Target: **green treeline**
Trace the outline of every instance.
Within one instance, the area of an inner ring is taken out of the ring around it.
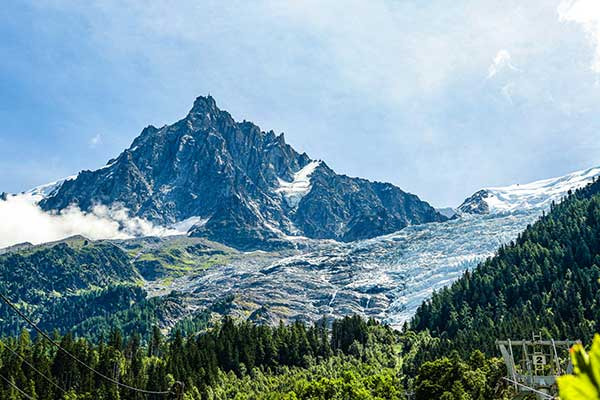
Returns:
[[[456,355],[424,363],[416,377],[405,375],[401,356],[402,346],[415,347],[422,339],[411,333],[409,339],[389,327],[354,316],[335,321],[329,329],[322,322],[309,327],[301,323],[274,327],[234,321],[226,317],[218,325],[199,334],[183,337],[178,331],[170,338],[164,337],[158,328],[154,328],[146,344],[135,334],[125,337],[117,330],[95,344],[84,338],[75,338],[70,334],[56,338],[64,348],[98,371],[127,385],[154,391],[169,390],[177,380],[185,383],[184,400],[213,399],[315,399],[404,400],[409,390],[417,400],[440,398],[447,400],[482,400],[505,399],[506,387],[497,385],[503,371],[499,359],[486,359],[481,352],[474,352],[465,362]],[[25,399],[10,383],[15,385],[37,400],[56,400],[161,399],[174,397],[141,394],[117,387],[79,364],[40,337],[32,341],[26,330],[17,337],[0,341],[0,374],[11,382],[0,381],[0,400]],[[30,364],[49,378],[51,383],[32,369]]]
[[[376,323],[353,317],[334,322],[331,330],[320,324],[309,327],[299,323],[274,327],[256,325],[247,322],[237,323],[227,317],[217,326],[201,334],[184,337],[177,331],[168,341],[155,327],[147,344],[143,345],[138,335],[134,334],[125,339],[117,329],[96,345],[83,338],[75,339],[70,333],[59,339],[61,346],[104,374],[132,386],[158,391],[170,389],[175,381],[185,382],[185,399],[248,398],[328,398],[403,399],[396,354],[397,332]],[[77,363],[42,339],[31,340],[25,330],[18,338],[6,339],[0,345],[0,374],[37,399],[142,399],[146,396],[118,388]],[[7,383],[0,382],[0,399],[21,399],[20,394]],[[63,393],[30,368],[28,362],[69,393]],[[151,395],[147,398],[165,398]]]

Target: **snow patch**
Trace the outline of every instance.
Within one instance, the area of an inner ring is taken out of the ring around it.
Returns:
[[[201,227],[208,222],[209,218],[203,218],[198,216],[194,216],[178,222],[171,225],[170,228],[178,232],[179,233],[184,234],[188,232],[192,227]]]
[[[321,163],[321,161],[312,161],[293,175],[294,177],[293,181],[289,182],[278,178],[279,186],[275,191],[281,194],[291,208],[297,207],[302,198],[311,190],[311,183],[310,178],[314,171]]]
[[[24,195],[28,195],[34,198],[35,201],[38,202],[45,198],[50,196],[56,193],[60,188],[65,181],[72,180],[76,179],[77,175],[73,175],[62,179],[42,185],[38,186],[23,193]]]

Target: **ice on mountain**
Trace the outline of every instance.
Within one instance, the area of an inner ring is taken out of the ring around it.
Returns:
[[[77,175],[73,175],[59,180],[42,185],[36,187],[23,193],[32,197],[36,202],[57,192],[65,181],[76,179]]]
[[[198,216],[194,216],[178,222],[171,225],[170,228],[174,230],[179,234],[185,234],[194,226],[199,227],[205,225],[209,218],[203,218]]]
[[[311,161],[311,162],[294,174],[294,179],[290,182],[278,178],[279,182],[279,186],[275,191],[281,194],[291,208],[295,208],[300,202],[303,197],[310,191],[311,187],[310,177],[315,170],[320,164],[320,161]]]
[[[516,184],[504,187],[492,187],[481,190],[467,200],[459,207],[460,211],[468,213],[482,213],[477,210],[484,210],[488,213],[510,213],[518,211],[537,209],[548,209],[552,202],[558,202],[568,194],[569,190],[576,190],[592,182],[595,177],[600,176],[600,168],[592,168],[576,172],[560,177],[541,180],[526,184]]]

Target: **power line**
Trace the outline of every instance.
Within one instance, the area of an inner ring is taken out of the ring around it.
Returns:
[[[503,377],[503,379],[509,382],[522,387],[534,393],[539,394],[543,396],[548,399],[555,399],[557,398],[547,393],[537,390],[528,386],[513,380],[505,377]]]
[[[26,360],[23,356],[19,354],[8,346],[4,346],[4,348],[9,350],[12,354],[18,357],[27,365],[40,375],[48,382],[58,389],[64,393],[68,392],[67,391],[56,383],[50,378],[40,371],[34,366]]]
[[[120,382],[100,372],[82,361],[55,341],[46,333],[41,329],[16,307],[7,297],[0,293],[0,299],[3,301],[41,335],[52,344],[62,351],[68,356],[78,363],[102,378],[118,386],[141,393],[159,395],[168,395],[173,393],[173,390],[163,391],[153,391],[137,388]],[[181,384],[182,383],[175,383],[181,385]]]
[[[0,375],[0,379],[1,378],[11,386],[19,392],[29,400],[35,400],[34,398],[25,392],[17,386],[11,381],[2,375]]]

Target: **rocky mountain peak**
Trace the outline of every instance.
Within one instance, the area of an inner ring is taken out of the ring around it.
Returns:
[[[336,239],[346,241],[366,238],[389,233],[409,225],[446,220],[428,204],[390,184],[382,184],[336,174],[323,162],[311,160],[309,156],[299,153],[286,143],[283,134],[277,135],[271,130],[266,132],[251,122],[235,122],[228,112],[220,110],[211,96],[197,98],[185,119],[161,128],[147,126],[126,151],[97,171],[85,171],[62,185],[39,203],[46,210],[59,211],[74,203],[86,211],[97,204],[110,205],[117,203],[126,207],[132,215],[144,218],[161,225],[169,225],[192,219],[199,222],[190,229],[190,234],[209,238],[240,248],[258,248],[291,235]]]
[[[192,109],[190,110],[190,114],[195,113],[211,113],[216,114],[221,111],[217,106],[215,99],[209,95],[207,96],[200,96],[195,99]]]
[[[197,97],[191,109],[184,120],[179,122],[188,124],[193,131],[223,131],[228,127],[235,125],[235,122],[229,113],[220,109],[217,104],[214,98],[209,95],[207,96],[201,96]]]

